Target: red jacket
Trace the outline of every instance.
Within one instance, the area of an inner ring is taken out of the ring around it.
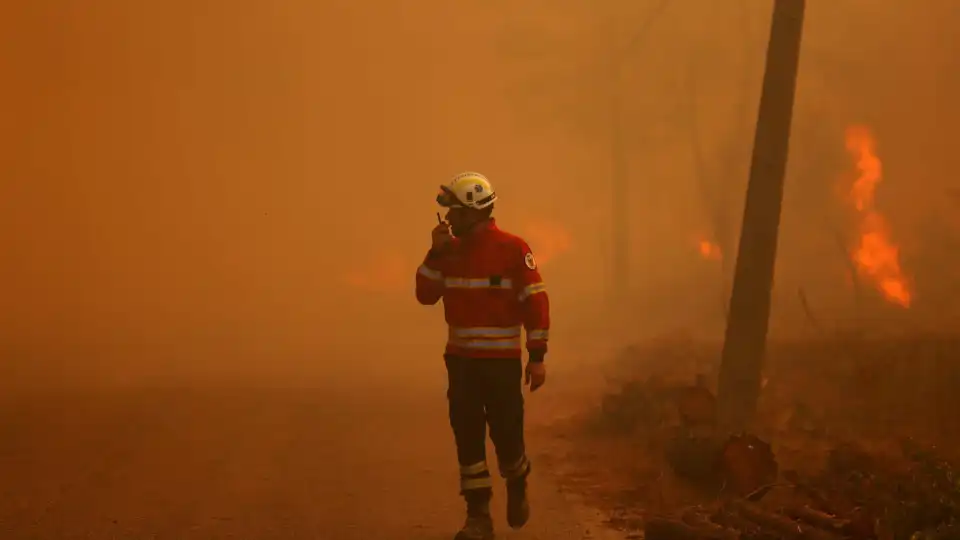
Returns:
[[[443,298],[445,318],[449,328],[446,353],[470,357],[493,358],[519,358],[521,354],[521,326],[526,330],[526,348],[530,353],[546,352],[549,329],[549,302],[533,253],[523,239],[498,229],[493,219],[463,238],[456,238],[440,253],[428,253],[416,276],[416,297],[422,305],[433,305]]]

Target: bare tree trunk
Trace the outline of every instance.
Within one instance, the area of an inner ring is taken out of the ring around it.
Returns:
[[[629,186],[629,164],[626,134],[625,110],[623,99],[623,70],[631,55],[636,53],[643,44],[650,30],[669,4],[671,0],[660,0],[652,9],[647,17],[639,26],[638,30],[624,47],[617,47],[614,33],[609,34],[612,44],[611,50],[618,51],[610,57],[610,79],[611,87],[610,103],[612,179],[611,185],[612,263],[612,281],[609,294],[614,307],[623,306],[623,301],[631,292],[630,267],[631,237],[629,214],[631,200]]]
[[[629,259],[630,249],[629,194],[629,169],[624,130],[623,108],[619,80],[616,75],[610,107],[611,115],[611,163],[612,167],[611,186],[612,267],[612,278],[608,293],[614,308],[623,307],[623,301],[630,290],[630,264]]]

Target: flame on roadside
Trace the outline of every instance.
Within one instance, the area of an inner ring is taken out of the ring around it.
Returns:
[[[720,261],[723,257],[722,251],[719,245],[715,242],[705,238],[698,240],[697,245],[700,256],[705,260],[712,261]]]
[[[888,301],[906,308],[912,304],[912,294],[901,268],[899,248],[891,239],[889,226],[875,204],[876,189],[882,178],[882,163],[876,152],[876,144],[872,134],[866,127],[854,126],[847,129],[845,140],[847,150],[855,162],[857,176],[849,190],[849,198],[858,221],[858,236],[851,250],[851,257],[861,277],[871,282]]]

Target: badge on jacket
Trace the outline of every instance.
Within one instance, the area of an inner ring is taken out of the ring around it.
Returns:
[[[536,270],[537,266],[534,256],[532,252],[528,252],[524,258],[524,262],[527,268],[531,270]]]

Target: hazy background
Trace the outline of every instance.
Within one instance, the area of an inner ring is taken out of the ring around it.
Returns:
[[[697,247],[702,239],[728,244],[739,219],[771,2],[668,1],[635,47],[628,46],[660,1],[456,2],[253,0],[218,1],[31,0],[0,7],[0,326],[0,384],[11,386],[247,379],[303,382],[443,378],[440,357],[444,336],[440,308],[424,309],[413,298],[413,276],[435,223],[435,187],[457,171],[475,168],[491,177],[502,199],[497,213],[504,228],[527,236],[540,257],[554,305],[556,365],[595,361],[596,349],[644,335],[683,328],[713,336],[722,329],[722,261],[704,260]],[[857,234],[837,193],[853,169],[842,139],[849,124],[867,125],[876,139],[886,175],[876,194],[916,293],[908,311],[867,295],[868,317],[929,328],[955,328],[960,196],[956,177],[959,5],[948,0],[811,0],[809,9],[778,269],[775,330],[786,334],[804,327],[796,291],[801,287],[826,323],[856,317],[846,258],[837,239]],[[623,96],[631,182],[632,284],[610,284],[610,95]],[[610,83],[610,58],[624,58],[621,84]],[[611,288],[625,299],[618,311],[604,308]]]

